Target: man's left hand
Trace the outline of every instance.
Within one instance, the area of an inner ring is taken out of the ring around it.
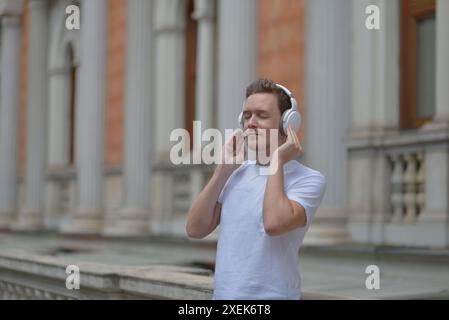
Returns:
[[[287,138],[286,142],[279,147],[274,153],[273,156],[278,158],[278,163],[282,165],[291,160],[295,159],[303,153],[303,149],[296,134],[292,128],[288,126]]]

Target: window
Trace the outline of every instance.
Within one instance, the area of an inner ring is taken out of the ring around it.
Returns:
[[[435,35],[435,0],[402,0],[401,19],[401,109],[400,120],[402,129],[412,129],[420,127],[427,122],[431,121],[435,111],[435,62],[436,58]]]
[[[197,21],[192,16],[194,9],[194,0],[187,0],[186,21],[186,48],[185,85],[185,94],[186,92],[185,101],[185,127],[190,136],[190,148],[193,149],[193,123],[195,115],[196,75],[196,58],[197,36]]]
[[[69,118],[69,126],[68,130],[69,138],[69,146],[68,165],[72,167],[75,163],[75,119],[76,115],[75,113],[76,83],[77,67],[75,64],[74,54],[72,46],[69,46],[67,49],[70,72],[70,83]]]

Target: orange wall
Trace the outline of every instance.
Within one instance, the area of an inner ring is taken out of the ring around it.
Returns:
[[[304,20],[305,16],[304,11],[304,0],[259,0],[258,53],[258,76],[263,77],[270,78],[274,81],[284,84],[292,91],[298,102],[300,110],[303,113],[302,103],[304,99]]]
[[[123,161],[123,130],[124,116],[123,112],[124,106],[125,82],[126,32],[126,18],[127,2],[124,0],[109,0],[108,15],[108,49],[107,54],[108,58],[107,69],[107,94],[106,127],[106,154],[105,156],[106,166],[114,166],[121,165]]]

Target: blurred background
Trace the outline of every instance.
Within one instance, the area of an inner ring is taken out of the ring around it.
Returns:
[[[0,83],[0,298],[109,298],[114,297],[209,298],[214,265],[214,251],[219,229],[202,241],[187,240],[184,220],[190,205],[207,182],[214,168],[206,165],[174,165],[169,162],[171,130],[184,127],[193,136],[193,120],[200,120],[203,131],[208,128],[235,128],[249,82],[264,76],[288,87],[297,98],[304,121],[300,134],[305,153],[299,161],[325,174],[328,188],[300,252],[304,297],[365,298],[449,298],[449,0],[4,0],[0,0]],[[68,262],[79,265],[89,291],[70,291],[64,287],[64,267]],[[381,289],[375,290],[365,288],[366,266],[379,265]],[[107,279],[112,274],[127,277],[129,285],[99,285],[95,279]],[[379,8],[379,29],[369,29],[366,24],[373,12],[365,11],[370,4]],[[76,19],[79,7],[80,29],[72,28]],[[154,281],[165,285],[155,288]]]

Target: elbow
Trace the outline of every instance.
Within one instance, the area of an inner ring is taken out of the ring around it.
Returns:
[[[189,238],[194,239],[202,239],[206,236],[205,235],[201,233],[197,230],[188,224],[186,226],[186,233]]]
[[[203,239],[204,237],[203,235],[193,232],[187,232],[188,238],[198,240]]]
[[[195,239],[200,239],[202,238],[200,233],[199,233],[198,229],[193,222],[191,218],[191,211],[190,209],[187,215],[187,219],[185,227],[185,231],[188,238]]]
[[[279,206],[275,208],[265,207],[264,206],[263,213],[263,224],[265,233],[270,236],[277,236],[282,234],[282,226],[280,221],[279,212],[280,209]]]
[[[264,230],[267,235],[272,236],[277,236],[281,234],[283,234],[282,233],[278,224],[273,221],[269,221],[268,219],[264,219],[264,223],[263,221],[264,226]]]
[[[281,232],[275,226],[265,225],[264,224],[264,229],[266,234],[269,236],[277,236],[281,234]]]

